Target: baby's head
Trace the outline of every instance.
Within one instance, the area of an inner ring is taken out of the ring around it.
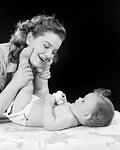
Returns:
[[[111,122],[114,116],[114,107],[111,101],[110,102],[111,91],[106,89],[96,89],[91,93],[87,94],[84,98],[80,98],[77,100],[71,105],[71,109],[73,113],[77,119],[80,124],[85,126],[94,127],[108,126]]]

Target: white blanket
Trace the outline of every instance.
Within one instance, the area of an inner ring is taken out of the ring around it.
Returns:
[[[47,131],[42,128],[30,127],[26,127],[18,125],[15,124],[11,122],[1,123],[0,126],[0,150],[120,150],[120,113],[117,111],[115,111],[115,116],[111,125],[107,127],[93,128],[85,127],[81,126],[73,128],[66,129],[61,131]]]

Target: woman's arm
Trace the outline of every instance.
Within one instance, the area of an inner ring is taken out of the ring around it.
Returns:
[[[0,117],[1,117],[7,108],[13,100],[14,99],[16,95],[19,90],[19,86],[16,86],[18,85],[14,82],[12,80],[0,94]]]
[[[12,79],[8,85],[6,87],[0,94],[0,115],[1,117],[10,104],[14,99],[16,95],[19,91],[22,88],[27,85],[29,81],[33,80],[33,75],[30,73],[29,72],[28,64],[23,64],[22,66],[18,68],[18,69],[15,73]]]
[[[20,59],[21,65],[20,63],[18,69],[15,73],[12,79],[8,85],[6,87],[0,94],[0,116],[4,115],[3,114],[10,104],[14,99],[18,93],[20,89],[27,85],[30,80],[33,80],[33,75],[30,73],[28,63],[29,58],[31,55],[33,51],[34,50],[28,49],[30,48],[26,48],[23,50],[22,51],[20,55]],[[22,63],[21,61],[22,58]]]

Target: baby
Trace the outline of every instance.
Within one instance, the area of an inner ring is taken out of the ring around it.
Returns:
[[[81,125],[85,126],[94,127],[108,126],[111,122],[114,116],[114,107],[109,98],[110,94],[111,94],[110,90],[104,89],[96,89],[91,93],[87,94],[84,98],[79,98],[73,103],[71,103],[67,102],[66,95],[61,91],[51,94],[47,93],[42,97],[41,98],[41,94],[39,98],[39,94],[33,95],[32,96],[30,103],[24,107],[24,109],[19,110],[15,109],[14,102],[11,104],[7,111],[6,116],[12,121],[18,124],[20,124],[26,126],[36,126],[43,127],[48,130],[60,130]],[[22,92],[21,98],[23,98],[26,93]],[[22,103],[27,100],[23,99]],[[19,103],[17,105],[19,108]],[[20,93],[19,92],[18,97]]]

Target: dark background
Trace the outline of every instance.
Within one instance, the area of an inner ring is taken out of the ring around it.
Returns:
[[[113,102],[115,109],[120,111],[120,48],[120,1],[88,1],[84,0],[78,2],[74,1],[65,4],[65,2],[59,1],[54,2],[50,1],[49,4],[46,0],[45,2],[29,1],[29,3],[20,1],[16,1],[16,3],[5,3],[1,5],[0,14],[0,43],[7,42],[14,30],[14,26],[18,21],[23,20],[29,19],[38,14],[44,12],[51,15],[53,13],[55,13],[57,17],[64,22],[65,27],[67,31],[67,37],[60,49],[59,53],[59,60],[56,64],[52,65],[51,72],[51,78],[49,82],[50,91],[54,92],[58,90],[61,90],[66,93],[69,102],[73,102],[76,98],[80,96],[82,97],[96,88],[106,88],[112,91]]]

